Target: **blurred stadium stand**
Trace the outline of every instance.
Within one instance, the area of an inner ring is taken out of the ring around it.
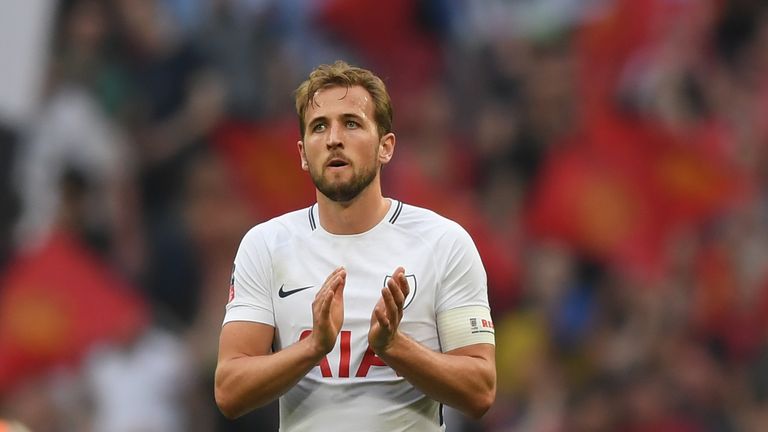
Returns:
[[[479,422],[448,412],[449,431],[765,431],[768,424],[768,3],[757,0],[34,0],[0,5],[0,270],[0,417],[24,423],[31,431],[277,431],[275,403],[233,422],[222,419],[213,402],[213,373],[232,260],[240,238],[251,225],[313,202],[313,189],[294,152],[298,133],[291,93],[315,65],[341,59],[374,70],[383,77],[393,97],[398,148],[393,161],[383,172],[384,194],[435,210],[462,223],[474,237],[485,263],[497,333],[498,394],[495,407]]]

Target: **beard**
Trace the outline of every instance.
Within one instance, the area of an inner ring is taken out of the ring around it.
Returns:
[[[309,173],[316,187],[321,193],[334,202],[347,202],[351,201],[370,185],[376,177],[379,166],[375,163],[368,169],[364,169],[360,172],[355,172],[350,180],[343,182],[334,182],[330,181],[324,177],[322,172],[318,173],[310,168]]]

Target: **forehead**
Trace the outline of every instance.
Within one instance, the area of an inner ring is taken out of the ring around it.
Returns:
[[[352,114],[365,118],[371,118],[374,112],[372,98],[368,91],[360,86],[344,87],[336,86],[321,89],[315,92],[312,99],[309,104],[305,115],[308,120],[318,117],[328,117]]]

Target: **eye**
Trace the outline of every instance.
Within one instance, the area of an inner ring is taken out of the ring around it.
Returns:
[[[361,125],[355,121],[351,120],[347,120],[346,123],[345,122],[347,128],[354,129],[358,128]]]
[[[326,129],[326,125],[323,123],[317,123],[312,127],[312,131],[316,133],[318,132],[322,132]]]

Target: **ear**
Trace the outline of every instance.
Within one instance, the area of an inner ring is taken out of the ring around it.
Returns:
[[[380,139],[379,150],[379,160],[382,165],[387,164],[391,159],[393,155],[396,142],[396,138],[394,134],[390,132],[386,134]]]
[[[304,149],[304,146],[302,141],[298,141],[297,144],[297,148],[300,156],[301,166],[302,170],[307,171],[309,170],[308,165],[308,163]]]

